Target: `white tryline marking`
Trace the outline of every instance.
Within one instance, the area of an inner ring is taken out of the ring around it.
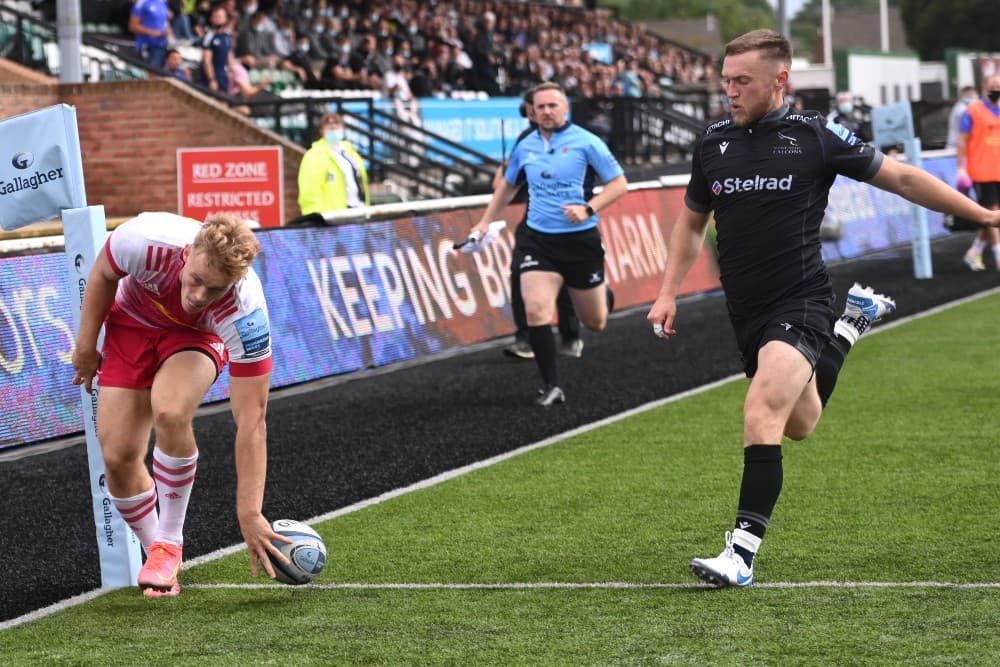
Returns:
[[[714,588],[702,583],[639,582],[521,582],[487,583],[322,583],[291,587],[278,584],[238,583],[208,583],[183,585],[183,589],[201,589],[205,590],[226,589],[284,590],[295,589],[343,590],[407,590],[430,591],[465,590],[540,590],[563,589],[570,590],[591,589],[622,590],[667,589],[710,589]],[[757,589],[913,589],[1000,589],[1000,582],[945,582],[923,581],[897,582],[867,581],[808,581],[804,582],[763,582],[752,585]]]
[[[523,454],[679,400],[712,390],[743,378],[744,374],[734,374],[723,379],[651,402],[618,414],[491,458],[448,471],[427,479],[313,518],[303,522],[312,524],[346,515],[387,501],[411,492],[427,488]],[[109,591],[104,589],[96,589],[1,623],[0,631],[28,622],[37,620],[93,599]],[[1000,287],[996,287],[934,307],[906,317],[897,319],[872,329],[868,336],[984,298],[1000,293]],[[184,562],[183,567],[188,568],[203,564],[245,550],[243,543],[217,550]],[[802,583],[772,584],[754,584],[758,588],[796,587],[808,587]],[[928,583],[925,587],[961,587],[970,585],[939,583]],[[697,587],[699,584],[673,584],[678,587]],[[996,587],[996,584],[979,584],[983,588]],[[884,584],[874,583],[868,587],[878,587]],[[257,584],[262,587],[271,586]]]
[[[89,601],[111,591],[111,589],[95,589],[28,613],[24,615],[0,623],[0,631],[2,631],[22,624],[41,619],[61,611]]]

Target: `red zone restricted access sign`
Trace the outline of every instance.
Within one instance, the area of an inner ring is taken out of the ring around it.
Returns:
[[[284,224],[284,206],[282,155],[280,146],[183,148],[177,150],[178,182],[178,212],[197,221],[216,213],[233,213],[261,227],[277,227]]]

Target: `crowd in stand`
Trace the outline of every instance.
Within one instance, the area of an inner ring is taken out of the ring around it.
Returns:
[[[383,86],[388,74],[405,75],[414,97],[447,96],[456,91],[481,91],[489,95],[518,95],[543,80],[559,83],[572,96],[591,97],[612,96],[659,97],[675,85],[709,83],[718,75],[712,58],[670,45],[647,32],[642,24],[618,22],[609,9],[560,5],[487,2],[471,0],[255,0],[133,0],[133,15],[152,6],[167,5],[170,19],[164,37],[164,62],[171,46],[178,44],[200,48],[201,62],[179,65],[175,56],[173,74],[239,96],[255,95],[254,90],[239,90],[233,81],[253,79],[261,90],[269,83],[260,76],[242,76],[238,69],[288,73],[298,87],[326,90],[366,89],[391,95]],[[230,80],[225,88],[219,81],[223,75]],[[232,74],[219,68],[236,68]]]

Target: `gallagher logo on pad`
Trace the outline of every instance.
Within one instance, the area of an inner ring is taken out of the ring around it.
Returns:
[[[22,170],[29,168],[34,163],[34,156],[29,152],[23,151],[15,154],[10,163],[16,168]]]

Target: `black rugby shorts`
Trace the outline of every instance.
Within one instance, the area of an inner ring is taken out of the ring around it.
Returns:
[[[767,343],[775,340],[785,342],[800,351],[814,369],[824,348],[830,339],[836,317],[831,300],[802,300],[778,304],[758,317],[750,318],[731,317],[747,378],[756,375],[758,364],[758,352]]]
[[[561,274],[567,286],[578,289],[589,289],[601,285],[604,281],[604,259],[605,253],[599,230],[595,227],[590,229],[562,234],[543,233],[524,225],[525,229],[516,240],[512,263],[519,272],[534,271],[547,271]]]

